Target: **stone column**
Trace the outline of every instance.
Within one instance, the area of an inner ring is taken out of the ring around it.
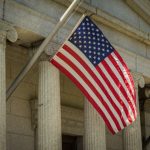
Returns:
[[[4,22],[0,21],[0,150],[6,150],[6,72],[5,56],[6,40],[7,39],[12,42],[15,42],[17,39],[17,33],[14,28],[10,26]]]
[[[134,122],[126,128],[124,129],[123,134],[123,144],[124,150],[142,150],[142,146],[141,129],[140,118],[139,107],[138,90],[138,86],[142,88],[143,88],[145,84],[144,79],[142,75],[143,74],[137,73],[132,73],[134,80],[136,90],[137,104],[137,118],[135,122]]]
[[[39,79],[38,98],[38,150],[61,150],[61,116],[60,97],[60,88],[59,71],[51,64],[47,61],[41,61],[39,64]]]
[[[84,138],[84,150],[106,150],[106,137],[105,126],[104,122],[98,113],[93,107],[88,100],[85,99],[84,104],[84,131],[85,129]]]

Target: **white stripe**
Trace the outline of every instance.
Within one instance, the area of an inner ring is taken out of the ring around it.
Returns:
[[[110,58],[105,58],[105,62],[106,62],[108,66],[111,66],[111,69],[112,71],[118,79],[125,90],[125,91],[127,94],[127,95],[131,102],[134,108],[135,111],[136,109],[136,107],[132,96],[131,95],[130,91],[129,90],[125,84],[121,76],[116,69],[113,64],[109,59]]]
[[[132,91],[133,96],[135,93],[134,94],[134,89],[132,84],[130,80],[130,78],[127,73],[125,68],[122,64],[119,59],[116,55],[115,53],[111,53],[111,54],[120,68],[120,70],[121,70],[123,74],[126,79],[126,80],[128,83]]]
[[[134,117],[132,110],[130,106],[125,98],[122,94],[122,93],[118,87],[116,85],[114,81],[107,71],[102,64],[97,65],[99,66],[104,73],[108,80],[112,83],[113,87],[120,97],[126,106],[128,110],[129,108],[129,113],[132,120],[133,122],[135,120]]]
[[[87,64],[93,72],[94,74],[95,72],[95,74],[104,86],[107,91],[112,99],[116,105],[121,111],[122,112],[122,116],[127,125],[131,124],[130,123],[127,116],[126,115],[125,111],[124,110],[116,98],[113,94],[112,92],[106,83],[100,75],[99,73],[95,68],[89,61],[85,55],[81,52],[80,51],[79,49],[72,44],[68,41],[64,43],[66,43],[66,45],[69,45],[67,46],[72,47],[72,49],[77,55],[79,52],[81,53],[79,54],[80,56]]]
[[[107,104],[111,111],[114,115],[118,122],[122,130],[124,128],[121,120],[118,114],[108,99],[101,89],[97,83],[93,78],[81,64],[70,54],[65,50],[62,48],[58,51],[60,52],[68,58],[81,72],[85,75],[92,85],[94,85],[95,88],[99,94],[100,95],[101,95],[104,100]],[[79,54],[80,56],[80,51]]]
[[[118,130],[113,120],[110,115],[105,108],[106,107],[102,107],[102,104],[97,97],[90,88],[78,74],[66,63],[56,55],[55,55],[53,59],[62,66],[68,71],[69,71],[70,74],[75,77],[78,81],[84,88],[94,100],[97,104],[99,107],[103,112],[106,116],[112,127],[115,132],[118,132]]]

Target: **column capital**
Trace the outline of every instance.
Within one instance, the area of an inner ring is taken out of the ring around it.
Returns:
[[[0,21],[0,43],[5,43],[5,39],[7,39],[11,42],[15,42],[17,40],[18,36],[17,32],[13,26],[3,21]]]
[[[49,42],[45,48],[45,53],[50,56],[53,56],[58,50],[62,43],[54,42],[56,41],[53,41]]]
[[[132,75],[134,80],[135,87],[138,88],[138,86],[142,88],[145,86],[145,81],[142,73],[135,72],[131,72]]]
[[[5,46],[6,40],[6,32],[2,30],[0,30],[0,44],[4,44]]]
[[[43,53],[40,57],[40,61],[48,61],[48,60],[50,56],[45,53]]]

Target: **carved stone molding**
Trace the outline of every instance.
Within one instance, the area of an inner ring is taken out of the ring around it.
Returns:
[[[5,39],[7,39],[11,42],[15,42],[17,40],[18,36],[17,32],[14,27],[10,25],[3,21],[0,21],[0,43],[4,43],[5,45]]]
[[[138,13],[146,22],[150,24],[150,1],[148,0],[125,0],[128,5],[135,11],[137,12],[135,13]]]
[[[46,47],[45,49],[45,53],[50,56],[53,56],[57,51],[61,45],[62,44],[57,42],[51,41],[53,42],[49,42]]]
[[[49,59],[49,55],[48,55],[45,53],[43,53],[40,57],[40,59],[38,60],[43,61],[48,61]]]
[[[142,88],[145,86],[145,81],[142,73],[135,72],[131,72],[132,75],[134,80],[135,86],[137,89],[138,87],[138,86]]]
[[[4,44],[2,45],[6,46],[6,32],[2,30],[0,30],[0,44]]]

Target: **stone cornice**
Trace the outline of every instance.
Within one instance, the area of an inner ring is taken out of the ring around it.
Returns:
[[[149,33],[145,33],[120,20],[115,17],[110,15],[103,11],[88,4],[83,2],[79,9],[77,11],[81,13],[89,12],[87,13],[92,14],[96,14],[91,17],[94,19],[96,20],[94,21],[100,22],[100,23],[108,26],[115,29],[116,30],[138,40],[146,44],[150,45],[150,35]],[[68,6],[67,0],[54,0],[57,2],[63,5]]]
[[[128,5],[138,14],[140,15],[138,16],[141,16],[146,22],[150,24],[150,1],[146,0],[125,0]]]
[[[39,31],[39,30],[37,27],[37,20],[39,20],[39,24],[43,26],[42,22],[46,23],[46,28],[48,24],[50,25],[54,23],[54,18],[52,18],[49,16],[42,14],[39,12],[35,10],[23,5],[18,3],[13,0],[7,0],[6,6],[7,8],[5,13],[6,18],[5,18],[8,22],[12,22],[13,23],[17,26],[22,27],[37,33],[44,36],[48,36],[45,34],[50,32],[49,31],[48,28],[43,31]],[[114,17],[101,10],[91,6],[83,2],[79,9],[77,11],[80,13],[85,13],[86,10],[89,14],[97,14],[92,16],[93,19],[100,23],[108,26],[115,29],[116,30],[142,42],[146,44],[150,45],[150,37],[149,33],[145,33],[137,29]],[[26,22],[22,21],[16,21],[23,18],[22,14],[26,16],[26,19],[29,15],[31,16],[27,18],[29,18],[33,17],[33,23],[32,20],[30,25],[27,19]],[[61,5],[69,6],[68,1],[68,0],[54,0]],[[21,10],[21,13],[20,14],[16,16],[15,12],[20,12]],[[73,28],[73,27],[69,25],[70,26],[66,26],[66,30],[68,28]],[[34,22],[36,19],[36,25],[35,22]],[[46,31],[47,29],[47,33]]]

